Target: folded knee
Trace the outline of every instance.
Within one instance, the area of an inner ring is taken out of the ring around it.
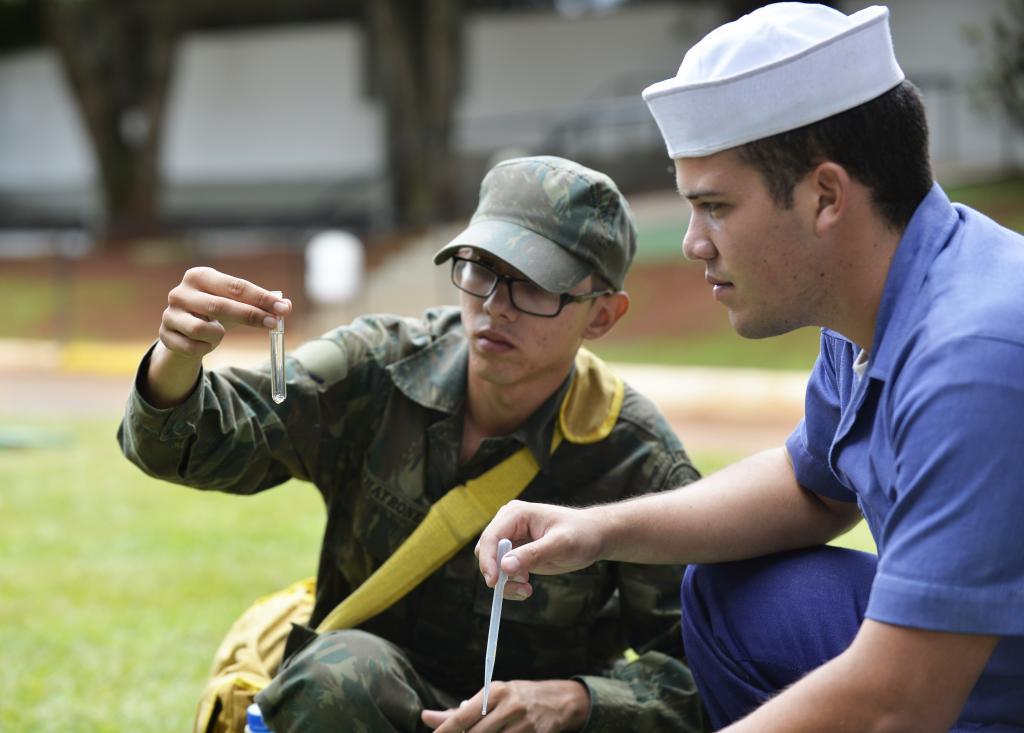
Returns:
[[[372,719],[379,716],[379,690],[386,686],[383,682],[391,673],[390,657],[383,641],[362,631],[346,630],[322,634],[293,656],[257,699],[267,720],[285,730],[324,730],[335,727],[340,713],[358,719]]]

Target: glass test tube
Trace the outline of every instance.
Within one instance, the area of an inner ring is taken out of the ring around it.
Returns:
[[[270,331],[270,362],[271,384],[271,395],[274,402],[280,404],[286,399],[285,359],[284,334],[284,318],[277,318],[277,325]],[[272,291],[275,296],[282,297],[282,291]]]

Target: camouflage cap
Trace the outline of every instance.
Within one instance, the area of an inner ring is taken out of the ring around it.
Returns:
[[[503,161],[490,170],[482,182],[479,203],[468,227],[435,255],[434,264],[441,264],[463,247],[472,247],[487,252],[512,266],[538,285],[551,292],[566,292],[592,273],[597,272],[620,290],[636,249],[636,229],[630,208],[615,184],[608,176],[565,159],[548,156],[536,156]]]

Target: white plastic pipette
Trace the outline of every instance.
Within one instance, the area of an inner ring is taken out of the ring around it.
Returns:
[[[487,715],[489,689],[493,672],[501,613],[504,587],[507,579],[507,574],[501,570],[501,563],[505,554],[513,548],[510,539],[501,539],[498,544],[497,555],[497,561],[499,569],[499,578],[494,588],[485,656],[485,669],[483,695],[482,715]]]

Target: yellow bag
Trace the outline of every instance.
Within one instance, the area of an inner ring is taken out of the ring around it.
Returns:
[[[287,638],[294,623],[306,623],[311,615],[315,598],[315,578],[307,578],[254,602],[232,626],[216,652],[208,681],[201,695],[193,728],[194,733],[241,733],[245,727],[246,711],[257,693],[267,685],[281,663]]]
[[[481,531],[501,506],[516,497],[533,480],[540,468],[526,446],[478,477],[451,490],[434,505],[410,537],[377,570],[330,613],[317,628],[317,632],[353,627],[391,606],[444,563]],[[193,733],[242,733],[248,708],[258,692],[268,684],[282,662],[285,646],[293,623],[305,624],[310,618],[315,600],[315,579],[309,578],[256,601],[234,624],[216,652],[209,679],[201,695],[193,728]],[[622,406],[625,386],[599,358],[582,348],[577,354],[575,377],[563,401],[551,447],[552,453],[564,437],[572,443],[584,444],[602,440],[612,431]]]

